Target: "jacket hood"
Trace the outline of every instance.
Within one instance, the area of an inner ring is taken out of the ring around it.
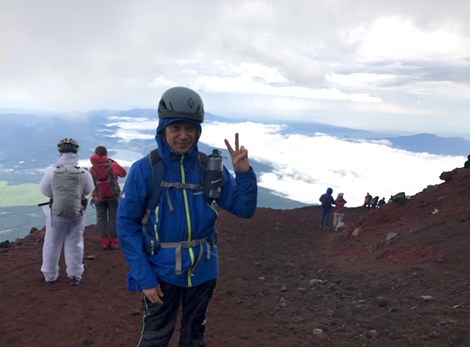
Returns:
[[[59,160],[53,165],[58,166],[70,166],[68,167],[78,166],[78,155],[75,153],[71,152],[68,152],[64,153],[60,153],[59,156]]]
[[[332,188],[328,188],[326,192],[329,196],[330,195],[333,193],[333,189]]]
[[[99,155],[95,154],[90,157],[90,161],[92,165],[95,165],[103,163],[109,162],[109,158],[106,156],[104,156],[100,157]]]
[[[159,119],[159,124],[156,130],[156,134],[155,139],[157,143],[160,157],[167,165],[173,160],[177,160],[184,154],[185,156],[193,159],[198,157],[198,149],[197,144],[199,140],[202,131],[201,127],[201,123],[182,118],[168,118],[164,119]],[[193,123],[199,126],[199,132],[195,146],[187,153],[176,153],[168,144],[165,139],[163,134],[165,128],[169,125],[179,121],[184,121]]]

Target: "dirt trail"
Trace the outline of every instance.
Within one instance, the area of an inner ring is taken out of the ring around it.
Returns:
[[[391,203],[377,210],[367,211],[361,208],[345,209],[346,226],[339,232],[320,230],[318,226],[320,212],[318,207],[308,207],[292,210],[277,210],[260,208],[253,219],[243,221],[221,210],[218,223],[220,266],[221,273],[208,315],[207,342],[211,346],[470,346],[470,259],[467,248],[470,243],[470,170],[456,170],[446,175],[447,181],[439,185],[428,187],[403,205]],[[0,346],[133,346],[137,344],[142,316],[139,294],[127,292],[125,286],[127,267],[121,251],[101,251],[94,225],[85,230],[85,271],[82,284],[71,288],[65,276],[65,269],[61,269],[61,280],[52,286],[45,286],[40,270],[43,231],[35,231],[26,238],[0,250],[0,298]],[[170,346],[177,346],[177,333]]]

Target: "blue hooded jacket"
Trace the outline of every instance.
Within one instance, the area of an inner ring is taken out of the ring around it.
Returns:
[[[331,205],[334,205],[334,198],[332,197],[333,189],[329,187],[326,192],[325,194],[321,195],[320,199],[319,200],[321,203],[321,210],[331,210]]]
[[[133,163],[122,192],[118,208],[117,225],[117,232],[122,249],[130,269],[128,280],[128,290],[142,290],[156,287],[160,280],[183,287],[193,287],[218,277],[217,241],[218,239],[215,224],[218,216],[216,210],[208,204],[201,190],[164,188],[157,206],[150,215],[147,233],[152,236],[157,243],[181,242],[206,238],[211,245],[203,244],[201,260],[192,275],[189,271],[199,258],[200,246],[181,249],[182,270],[180,275],[175,274],[175,248],[160,248],[150,254],[144,250],[141,221],[146,209],[146,204],[152,184],[152,171],[149,155]],[[255,172],[251,169],[247,172],[237,172],[235,179],[224,166],[221,196],[215,200],[219,206],[238,217],[249,218],[255,214],[257,200],[257,186]],[[185,119],[160,119],[157,131],[156,140],[160,157],[165,165],[165,181],[195,184],[201,184],[201,176],[197,144],[189,153],[181,154],[174,152],[165,140],[162,134],[166,126],[175,121]],[[170,212],[169,199],[175,211]],[[207,252],[211,253],[207,260]]]

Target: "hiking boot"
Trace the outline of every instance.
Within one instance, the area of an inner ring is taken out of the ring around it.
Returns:
[[[46,282],[46,286],[51,286],[57,281],[46,281],[45,284]]]
[[[101,237],[100,240],[101,247],[105,250],[109,248],[110,246],[110,238],[108,237]]]
[[[109,248],[112,250],[117,250],[119,247],[119,240],[116,236],[116,238],[110,238],[110,243]]]
[[[72,277],[70,281],[70,285],[72,286],[76,286],[79,285],[80,281],[81,280],[76,277]]]

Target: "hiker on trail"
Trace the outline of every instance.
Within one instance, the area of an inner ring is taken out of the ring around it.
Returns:
[[[380,201],[379,199],[378,206],[379,208],[386,204],[385,199],[385,197],[383,197]]]
[[[84,270],[83,261],[84,244],[83,235],[85,224],[86,205],[87,201],[86,197],[93,191],[93,183],[90,173],[84,168],[78,168],[78,154],[79,144],[71,138],[65,138],[58,143],[59,159],[53,166],[47,170],[40,183],[40,189],[43,194],[51,199],[51,203],[42,207],[46,217],[46,230],[43,248],[43,260],[41,270],[48,285],[54,284],[59,275],[59,262],[62,246],[64,247],[64,253],[67,275],[70,279],[70,285],[79,285]]]
[[[464,166],[464,168],[470,168],[470,155],[468,155],[467,159],[469,160],[465,161]]]
[[[370,205],[369,203],[370,207],[368,208],[372,209],[374,209],[378,206],[377,205],[379,198],[377,195],[376,197],[375,197],[370,200]]]
[[[334,198],[332,196],[333,191],[332,188],[328,188],[325,194],[321,195],[320,199],[319,200],[321,203],[321,213],[320,228],[323,229],[327,229],[328,227],[328,223],[331,212],[332,206],[335,202]]]
[[[100,239],[101,246],[104,250],[109,249],[114,250],[118,248],[119,240],[116,231],[116,218],[120,192],[120,188],[118,182],[118,177],[125,177],[127,173],[126,170],[113,160],[107,157],[107,149],[103,146],[99,146],[95,149],[95,153],[89,158],[92,165],[89,171],[92,176],[95,188],[93,192],[93,199],[96,210],[96,217],[97,219],[96,226]]]
[[[372,198],[372,197],[368,191],[365,197],[363,208],[365,208],[369,209],[370,207],[370,202]]]
[[[338,195],[335,201],[334,202],[335,205],[334,212],[333,227],[336,231],[338,224],[343,221],[342,220],[344,216],[344,205],[348,202],[343,198],[344,194],[342,193],[338,193]]]
[[[218,275],[217,236],[215,225],[218,215],[211,203],[214,198],[218,206],[239,217],[250,218],[255,214],[257,199],[257,186],[255,173],[250,166],[247,149],[239,144],[239,135],[235,134],[235,147],[225,140],[235,173],[234,178],[222,163],[222,157],[212,158],[200,153],[197,145],[202,131],[201,125],[204,119],[204,109],[201,97],[190,88],[176,87],[168,90],[162,95],[158,108],[159,121],[156,137],[158,148],[132,165],[122,193],[118,209],[117,232],[121,246],[130,269],[127,286],[128,290],[143,292],[142,299],[145,313],[139,346],[166,346],[169,342],[176,323],[179,309],[182,304],[182,315],[179,346],[205,346],[205,326],[207,309],[215,287]],[[156,189],[162,193],[155,194]]]

